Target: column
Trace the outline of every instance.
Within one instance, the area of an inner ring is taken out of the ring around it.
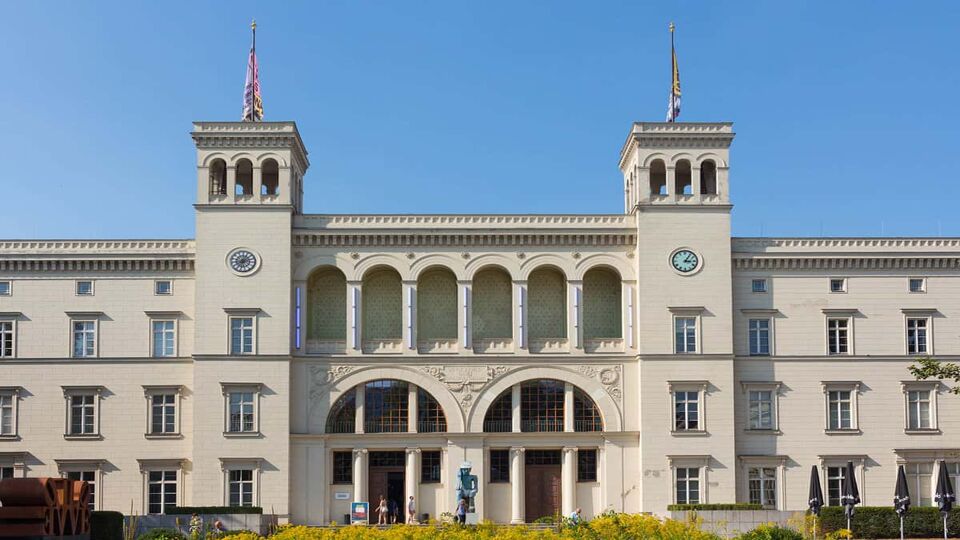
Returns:
[[[367,487],[367,449],[353,449],[353,483],[354,501],[368,501]]]
[[[348,312],[347,316],[348,324],[348,349],[352,351],[361,351],[361,305],[362,281],[347,281],[347,302],[346,304]]]
[[[402,313],[402,323],[404,335],[404,342],[406,350],[416,350],[417,346],[415,329],[416,325],[416,281],[403,281],[402,283],[404,306]]]
[[[565,517],[570,515],[576,507],[576,473],[577,447],[564,447],[562,451],[562,513]]]
[[[236,196],[236,167],[233,165],[228,165],[226,169],[227,193],[227,199],[231,202],[235,202]]]
[[[514,316],[513,325],[514,333],[513,338],[514,350],[518,352],[527,347],[527,308],[526,304],[527,300],[527,284],[526,280],[513,280],[513,306]]]
[[[650,171],[649,167],[639,167],[637,172],[639,172],[637,184],[638,202],[648,202],[651,200],[650,181]]]
[[[255,164],[252,169],[253,183],[253,190],[254,200],[261,200],[263,190],[262,185],[262,168],[258,165]]]
[[[717,170],[716,186],[718,197],[719,195],[721,201],[729,201],[727,194],[730,192],[728,188],[729,167],[723,166],[722,168],[718,163]]]
[[[408,384],[408,433],[418,433],[418,387],[413,384]]]
[[[675,167],[671,166],[667,166],[666,169],[667,199],[671,201],[677,201],[676,180],[676,174]]]
[[[460,345],[460,350],[463,351],[470,349],[472,345],[470,331],[471,299],[471,281],[467,280],[458,280],[458,341]]]
[[[521,524],[525,522],[524,507],[524,453],[525,449],[522,447],[512,447],[510,450],[510,473],[511,495],[511,524]]]
[[[575,426],[574,422],[575,418],[574,411],[574,386],[570,383],[564,383],[564,402],[563,425],[563,432],[571,433],[575,431]]]
[[[356,396],[355,397],[355,433],[359,434],[363,434],[365,431],[364,419],[365,421],[365,388],[364,384],[360,384],[355,387]]]
[[[512,411],[511,417],[512,419],[512,432],[517,433],[522,432],[521,425],[521,384],[516,384],[511,387]]]
[[[568,285],[569,296],[568,303],[568,318],[567,325],[568,341],[571,345],[573,349],[582,349],[583,347],[583,284],[582,280],[569,280]]]
[[[634,287],[631,282],[622,282],[624,312],[623,321],[623,333],[627,349],[632,349],[635,345],[634,338],[635,340],[634,318],[635,314],[634,305]]]
[[[419,487],[419,480],[418,459],[421,452],[421,448],[406,448],[405,477],[405,495],[403,500],[398,503],[404,516],[407,516],[408,512],[409,497],[413,496],[415,501],[418,517],[422,512],[420,504],[418,489]]]
[[[701,187],[700,174],[701,170],[699,166],[691,166],[691,173],[692,193],[695,200],[699,201],[701,197]]]

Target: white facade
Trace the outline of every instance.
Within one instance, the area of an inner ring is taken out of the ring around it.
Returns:
[[[617,215],[302,215],[306,151],[292,122],[194,124],[198,163],[195,240],[1,241],[0,258],[0,474],[19,476],[81,475],[95,483],[96,508],[154,514],[167,505],[253,504],[299,523],[341,522],[352,500],[416,497],[418,514],[452,512],[458,467],[469,460],[480,482],[478,518],[513,523],[579,507],[588,516],[607,510],[662,513],[674,502],[757,502],[782,510],[804,509],[810,466],[820,466],[828,496],[840,465],[855,461],[865,504],[888,504],[897,463],[907,463],[920,500],[931,497],[935,460],[945,459],[960,476],[960,401],[939,382],[913,382],[907,369],[916,356],[960,357],[960,238],[731,238],[729,159],[733,125],[722,123],[634,123],[621,153],[625,211]]]

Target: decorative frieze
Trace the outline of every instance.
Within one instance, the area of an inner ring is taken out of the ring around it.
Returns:
[[[610,396],[614,398],[618,403],[622,401],[623,394],[622,369],[621,365],[605,365],[601,366],[595,365],[580,365],[577,369],[583,375],[589,378],[596,379],[606,390]]]
[[[504,365],[475,365],[471,366],[422,366],[419,370],[445,384],[454,395],[464,412],[468,411],[477,396],[492,380],[508,372],[511,368]]]

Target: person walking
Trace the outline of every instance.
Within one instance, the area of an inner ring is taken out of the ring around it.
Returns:
[[[378,506],[376,510],[378,513],[378,525],[384,525],[388,524],[388,505],[386,500],[384,496],[380,495]]]
[[[407,505],[407,524],[412,524],[417,521],[415,515],[416,513],[416,509],[414,497],[413,495],[410,495]]]
[[[394,499],[390,498],[388,501],[389,523],[393,524],[397,523],[399,519],[399,507],[397,503]]]

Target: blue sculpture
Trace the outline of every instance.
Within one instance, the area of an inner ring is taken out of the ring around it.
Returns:
[[[463,462],[460,467],[456,489],[456,505],[461,500],[466,500],[467,512],[471,513],[475,512],[475,498],[478,492],[478,479],[476,475],[470,474],[472,467],[472,463],[468,462]]]

